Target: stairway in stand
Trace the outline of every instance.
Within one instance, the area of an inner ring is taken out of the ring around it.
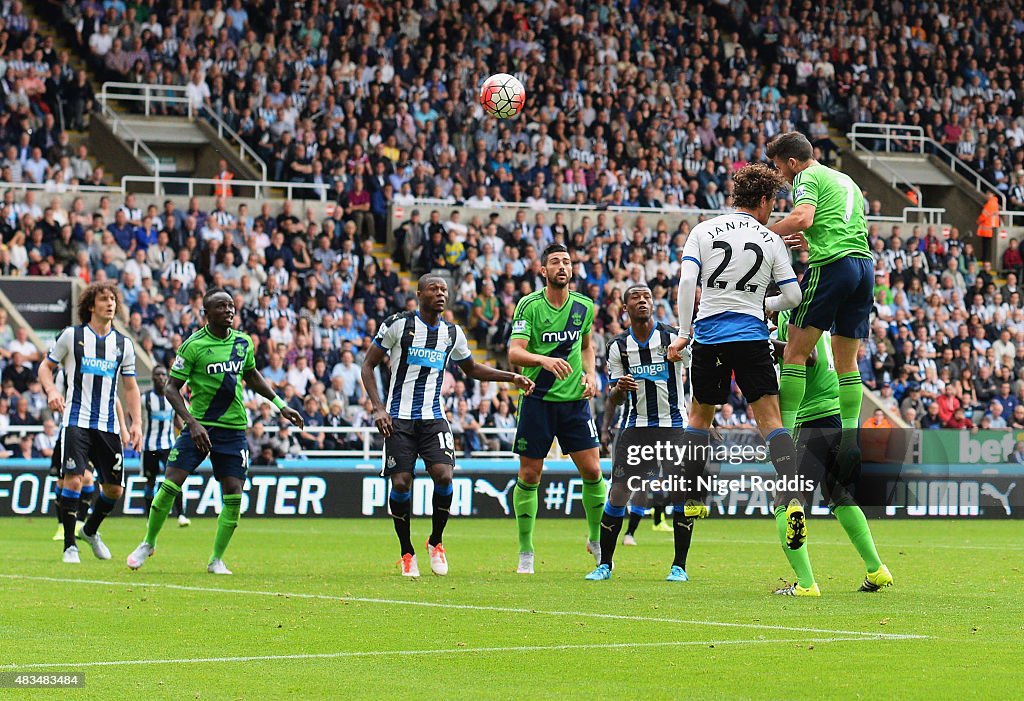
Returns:
[[[471,335],[467,333],[467,339],[475,362],[491,366],[495,365],[493,357],[486,348],[481,346]],[[390,257],[392,253],[385,244],[374,242],[374,255],[379,261],[386,257]],[[411,272],[395,263],[399,278],[409,279],[415,289],[415,281]],[[520,389],[509,383],[507,387],[510,397],[518,404]]]

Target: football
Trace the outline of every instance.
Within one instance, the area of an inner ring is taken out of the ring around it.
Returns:
[[[517,78],[509,74],[501,73],[490,76],[481,85],[479,97],[480,103],[484,109],[490,116],[500,119],[506,119],[519,115],[525,103],[525,88]]]

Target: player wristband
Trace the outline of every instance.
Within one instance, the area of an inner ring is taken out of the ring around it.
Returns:
[[[272,402],[277,409],[281,410],[285,408],[286,404],[282,398],[278,396],[275,396],[272,401]]]

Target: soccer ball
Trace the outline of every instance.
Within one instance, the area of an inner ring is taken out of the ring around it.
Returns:
[[[512,118],[520,113],[525,103],[525,89],[521,82],[512,75],[501,73],[490,76],[481,85],[479,97],[480,103],[484,109],[490,116],[501,119]]]

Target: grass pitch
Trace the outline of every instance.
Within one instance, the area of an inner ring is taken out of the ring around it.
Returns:
[[[129,572],[123,560],[144,534],[142,518],[110,518],[101,531],[115,558],[101,563],[82,542],[82,565],[63,565],[53,519],[6,519],[0,528],[0,673],[85,673],[85,689],[0,691],[0,698],[150,699],[523,698],[934,698],[1011,697],[1019,694],[1024,546],[1018,521],[872,521],[880,554],[895,576],[896,587],[874,595],[855,592],[864,574],[861,562],[834,519],[810,521],[811,556],[823,598],[795,599],[769,593],[790,575],[771,520],[709,520],[697,524],[688,568],[690,583],[664,583],[671,557],[671,533],[652,532],[647,519],[638,532],[639,547],[617,549],[615,577],[607,582],[585,582],[594,560],[584,551],[584,521],[539,521],[536,576],[516,576],[516,538],[513,520],[451,520],[446,541],[452,574],[445,578],[431,576],[423,543],[430,519],[413,521],[423,577],[416,582],[399,577],[397,544],[389,520],[245,520],[244,515],[225,560],[236,575],[218,578],[204,572],[216,520],[196,518],[187,530],[168,520],[155,555],[140,572]]]

